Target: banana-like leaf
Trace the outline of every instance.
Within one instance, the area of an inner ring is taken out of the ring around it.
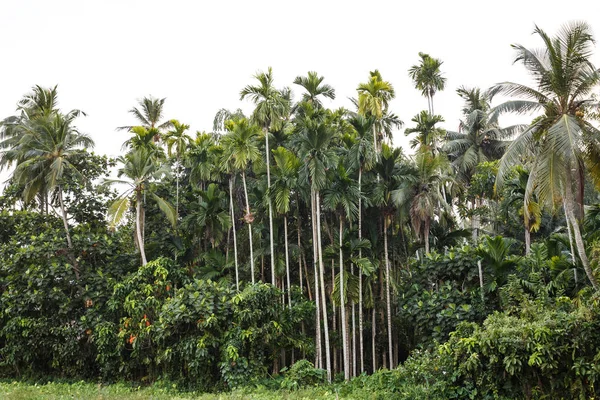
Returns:
[[[152,194],[153,199],[156,201],[159,208],[165,215],[174,227],[175,226],[177,221],[177,216],[175,208],[168,202],[162,198],[154,194]]]
[[[121,197],[113,202],[108,209],[108,217],[109,223],[111,228],[113,228],[122,221],[123,218],[130,206],[130,202],[128,197]]]

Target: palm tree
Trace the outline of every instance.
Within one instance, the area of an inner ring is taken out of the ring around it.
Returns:
[[[388,336],[388,353],[390,364],[390,369],[393,368],[393,353],[391,311],[391,294],[390,290],[391,274],[388,246],[388,236],[387,232],[394,209],[394,204],[392,196],[397,187],[399,178],[405,175],[399,170],[399,162],[402,155],[402,148],[393,149],[384,144],[382,147],[381,157],[375,166],[375,170],[380,178],[377,183],[375,195],[377,202],[382,210],[383,218],[384,250],[384,263],[385,267],[387,324]]]
[[[499,159],[510,144],[509,138],[522,129],[523,125],[514,125],[504,128],[500,127],[498,120],[499,114],[490,109],[490,103],[493,95],[490,91],[483,92],[478,88],[471,89],[462,87],[457,90],[458,95],[466,102],[462,111],[464,117],[460,122],[458,132],[448,131],[446,136],[447,140],[443,148],[451,162],[459,180],[465,186],[469,186],[476,168],[480,163]],[[481,199],[477,197],[471,200],[473,214],[471,221],[473,241],[477,240],[480,222],[480,217],[475,211],[480,205]]]
[[[69,231],[67,213],[63,200],[62,178],[67,171],[80,179],[84,179],[72,162],[82,148],[94,147],[94,142],[89,136],[80,132],[73,125],[75,118],[80,114],[76,110],[64,115],[56,111],[51,113],[41,115],[33,119],[25,119],[21,121],[16,129],[19,133],[19,139],[14,148],[18,150],[18,163],[12,175],[15,182],[23,187],[22,195],[25,202],[29,202],[42,190],[49,192],[55,190],[57,195],[66,236],[68,248],[72,250],[72,243]]]
[[[321,109],[316,109],[309,103],[301,103],[301,111],[296,119],[296,128],[297,132],[296,139],[299,157],[303,164],[302,172],[305,179],[309,182],[311,190],[311,199],[314,253],[315,258],[314,263],[319,265],[320,295],[321,305],[320,310],[323,320],[326,357],[326,365],[328,380],[331,381],[331,360],[325,289],[323,256],[321,234],[320,192],[327,184],[326,171],[337,164],[337,153],[330,146],[335,134],[328,122],[329,113]]]
[[[419,148],[421,152],[428,151],[434,154],[440,151],[437,147],[438,139],[443,137],[445,133],[444,129],[436,127],[436,124],[444,121],[443,117],[439,115],[433,115],[426,111],[422,111],[410,120],[417,125],[413,128],[407,128],[405,131],[405,136],[415,133],[418,135],[410,141],[411,148]]]
[[[440,192],[440,188],[449,178],[444,173],[446,161],[442,154],[435,156],[429,153],[418,152],[415,157],[414,171],[406,171],[403,175],[403,181],[402,186],[391,193],[395,204],[400,207],[408,205],[412,225],[417,237],[421,238],[424,244],[426,254],[430,252],[430,246],[429,239],[431,222],[433,221],[436,211],[441,212],[449,207],[445,199]]]
[[[246,171],[250,163],[255,163],[260,160],[260,152],[258,146],[258,137],[260,132],[260,128],[243,117],[242,119],[230,120],[226,122],[225,126],[228,132],[222,139],[223,153],[222,157],[224,165],[230,165],[236,171],[241,173],[244,190],[246,206],[246,214],[244,218],[249,227],[249,238],[251,277],[252,283],[254,284],[255,275],[254,268],[254,258],[252,236],[252,224],[254,217],[250,209],[246,178]]]
[[[219,160],[221,156],[222,148],[217,144],[213,135],[201,132],[197,132],[194,140],[190,142],[188,151],[185,153],[184,160],[185,166],[190,169],[190,182],[201,190],[205,190],[205,183],[210,181],[219,179]]]
[[[128,112],[133,114],[139,123],[138,125],[150,130],[155,128],[153,139],[156,142],[160,141],[162,131],[172,126],[171,120],[161,123],[161,119],[163,118],[163,109],[166,98],[159,99],[149,96],[137,101],[140,108],[134,107]],[[116,129],[123,130],[131,130],[132,126],[123,126]]]
[[[427,54],[419,52],[420,62],[418,65],[413,65],[409,70],[409,75],[413,81],[416,89],[421,90],[422,94],[428,99],[428,108],[429,114],[434,115],[433,98],[437,91],[445,90],[446,78],[443,77],[441,73],[440,68],[443,63],[442,61],[431,57]]]
[[[136,208],[136,219],[135,223],[136,239],[140,253],[142,265],[147,265],[147,260],[145,252],[143,232],[144,220],[143,222],[144,214],[143,210],[145,194],[150,194],[152,198],[174,227],[177,218],[174,208],[165,200],[154,193],[151,183],[153,179],[160,178],[168,172],[157,161],[153,153],[144,147],[136,149],[116,159],[124,165],[118,170],[118,178],[124,177],[128,179],[113,179],[105,181],[108,183],[114,183],[128,185],[129,189],[122,193],[116,201],[109,207],[108,214],[110,223],[113,227],[121,222],[130,206],[131,199],[131,195],[134,194],[134,200]]]
[[[288,290],[288,298],[289,306],[291,309],[291,288],[289,258],[288,227],[288,221],[287,216],[290,209],[290,202],[293,192],[297,190],[298,182],[298,174],[301,164],[299,159],[290,151],[282,147],[272,150],[276,167],[274,175],[275,179],[272,184],[271,188],[268,189],[267,193],[271,200],[275,205],[276,212],[283,215],[284,219],[285,253],[286,274]]]
[[[258,82],[257,86],[250,85],[246,86],[240,93],[240,101],[248,97],[256,106],[252,116],[253,120],[262,127],[265,138],[265,152],[267,176],[267,186],[269,189],[271,185],[270,174],[270,158],[269,135],[270,129],[279,126],[290,110],[290,103],[285,93],[276,89],[273,84],[273,76],[271,67],[269,67],[267,73],[259,72],[254,76]],[[269,219],[270,250],[271,252],[271,278],[272,284],[275,284],[275,261],[273,231],[272,203],[268,199]]]
[[[459,178],[466,183],[470,182],[476,166],[482,162],[500,159],[511,142],[507,140],[524,127],[518,124],[501,129],[498,120],[498,114],[489,108],[492,97],[492,92],[483,92],[478,88],[468,88],[462,87],[456,90],[459,95],[465,102],[463,110],[463,118],[460,122],[458,132],[448,131],[446,136],[447,140],[443,148],[451,161]]]
[[[212,250],[223,240],[224,231],[228,229],[231,221],[227,208],[226,193],[220,190],[217,184],[211,182],[208,186],[206,191],[201,191],[197,211],[193,212],[184,219],[183,224],[183,228],[187,231],[194,231],[199,228],[203,230],[204,237],[210,241]]]
[[[356,113],[349,121],[355,132],[355,140],[351,147],[349,154],[349,165],[353,168],[358,170],[358,240],[362,241],[362,201],[363,197],[362,190],[362,179],[363,171],[368,171],[375,165],[375,153],[368,135],[371,134],[374,122],[373,118],[368,118]],[[359,299],[358,303],[359,325],[359,333],[360,373],[364,372],[364,354],[363,329],[363,285],[362,273],[359,269]],[[362,259],[362,247],[359,247],[359,259]]]
[[[176,214],[179,215],[179,183],[182,153],[183,155],[192,139],[185,132],[189,129],[189,125],[183,124],[174,118],[171,121],[172,130],[168,131],[166,135],[166,141],[168,152],[168,156],[172,157],[174,152],[176,159]]]
[[[562,202],[567,220],[572,226],[577,249],[588,278],[595,289],[599,289],[598,283],[590,266],[575,209],[576,201],[573,197],[573,191],[581,194],[577,202],[581,204],[585,169],[596,182],[600,179],[600,131],[591,124],[586,112],[590,107],[598,107],[592,93],[600,81],[600,71],[590,63],[591,49],[594,42],[589,26],[581,21],[563,26],[556,36],[551,37],[536,25],[534,32],[543,40],[544,48],[540,50],[530,50],[520,45],[512,46],[517,52],[516,62],[521,62],[534,78],[536,87],[532,88],[521,84],[509,82],[501,83],[492,88],[492,92],[522,98],[504,103],[496,108],[498,112],[510,111],[520,113],[539,110],[543,112],[538,118],[534,119],[527,129],[510,145],[500,163],[497,180],[498,186],[502,185],[504,176],[513,166],[526,160],[530,173],[525,200],[524,211],[528,213],[528,203],[534,193],[540,203],[554,207]]]
[[[313,71],[309,71],[306,77],[300,76],[296,77],[293,83],[304,88],[306,92],[302,96],[302,101],[312,103],[315,108],[322,107],[322,103],[318,96],[322,96],[329,99],[335,99],[335,89],[327,84],[322,84],[324,77],[322,76],[319,77],[317,73]]]
[[[350,380],[350,368],[349,345],[348,334],[346,328],[346,306],[344,286],[344,278],[343,235],[344,220],[346,219],[350,221],[357,217],[358,211],[357,205],[360,194],[357,184],[348,174],[342,162],[338,164],[337,172],[331,186],[324,191],[324,206],[337,212],[339,219],[339,265],[340,299],[341,321],[345,380]]]
[[[388,112],[389,103],[395,96],[395,92],[393,86],[387,81],[383,81],[380,71],[376,70],[370,73],[370,78],[368,82],[359,85],[357,89],[358,93],[358,113],[364,116],[370,116],[374,118],[373,133],[373,146],[377,154],[380,149],[378,145],[378,138],[383,130],[381,129],[384,118]]]

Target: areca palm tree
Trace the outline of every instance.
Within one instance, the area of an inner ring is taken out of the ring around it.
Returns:
[[[254,268],[254,258],[252,236],[252,224],[254,217],[250,209],[246,178],[246,171],[250,163],[254,163],[260,160],[260,152],[258,146],[258,140],[260,128],[245,118],[230,120],[226,122],[225,126],[228,132],[222,139],[223,153],[223,164],[227,166],[230,165],[233,169],[241,174],[244,190],[246,206],[246,214],[244,218],[249,227],[249,239],[251,276],[252,283],[254,284],[255,275]]]
[[[433,98],[437,91],[445,90],[446,78],[443,77],[441,73],[440,68],[443,63],[441,60],[433,58],[427,54],[419,52],[420,62],[418,65],[413,65],[409,70],[409,75],[413,81],[416,89],[421,90],[422,94],[428,99],[428,113],[434,115]]]
[[[255,75],[258,85],[247,85],[240,93],[240,101],[249,98],[256,106],[252,116],[253,120],[262,127],[265,138],[265,153],[267,176],[267,186],[269,189],[271,185],[270,172],[270,158],[269,135],[270,130],[279,126],[290,111],[290,103],[285,89],[282,91],[276,89],[273,84],[273,76],[271,67],[269,67],[267,72],[259,72]],[[273,231],[273,221],[272,204],[268,199],[269,221],[270,249],[271,253],[271,278],[272,284],[275,284],[275,261]]]
[[[368,171],[374,166],[376,157],[369,136],[371,134],[374,121],[372,117],[364,117],[358,113],[349,119],[349,123],[353,128],[355,132],[354,142],[351,147],[349,153],[349,166],[354,169],[358,170],[358,240],[362,241],[362,202],[363,198],[362,187],[362,179],[363,171]],[[359,269],[359,298],[358,303],[359,325],[359,335],[360,373],[364,372],[364,352],[363,329],[363,273]],[[358,247],[359,259],[362,259],[362,247]]]
[[[157,205],[174,227],[177,218],[174,208],[165,200],[154,193],[151,183],[153,179],[160,178],[168,172],[157,161],[153,153],[144,147],[134,150],[125,155],[116,159],[124,165],[118,171],[118,178],[124,177],[128,179],[113,179],[105,181],[108,183],[114,183],[128,185],[129,189],[122,193],[116,201],[109,207],[108,214],[110,225],[114,226],[121,222],[130,206],[132,194],[136,209],[136,218],[135,225],[136,239],[140,253],[142,265],[147,265],[147,260],[145,252],[143,232],[144,220],[143,222],[144,214],[143,210],[144,204],[144,198],[146,194],[150,194],[151,199],[155,201]]]
[[[189,128],[191,126],[180,123],[177,119],[172,119],[171,122],[172,129],[166,133],[166,140],[168,156],[172,157],[174,153],[176,160],[176,213],[179,214],[179,184],[181,160],[182,155],[184,154],[189,144],[192,140],[190,136],[185,133]]]
[[[302,94],[302,101],[312,103],[316,107],[322,107],[322,103],[319,97],[321,96],[330,99],[335,99],[335,89],[327,84],[323,84],[324,77],[319,75],[313,71],[309,71],[306,76],[297,76],[294,81],[294,84],[298,85],[305,89],[306,92]]]
[[[271,200],[275,205],[276,212],[283,215],[284,219],[285,253],[285,260],[289,307],[291,308],[291,287],[289,258],[288,225],[287,215],[290,210],[290,202],[293,192],[297,190],[298,182],[298,173],[301,165],[299,159],[290,151],[282,147],[272,150],[276,166],[274,175],[275,179],[272,184],[267,193]]]
[[[531,87],[522,84],[510,82],[501,83],[492,88],[492,92],[520,98],[503,103],[495,109],[499,112],[509,111],[519,113],[534,111],[542,112],[508,148],[500,163],[497,183],[502,186],[504,176],[513,165],[526,162],[530,171],[525,200],[524,211],[528,213],[528,203],[534,194],[540,202],[553,208],[562,202],[567,221],[571,224],[578,253],[589,280],[595,289],[599,289],[597,280],[590,266],[580,229],[576,208],[581,199],[575,200],[572,192],[582,193],[584,182],[583,178],[585,169],[595,181],[600,181],[600,131],[591,124],[586,112],[599,105],[592,95],[600,82],[600,72],[590,61],[594,40],[589,26],[581,22],[565,25],[553,38],[538,27],[534,31],[545,45],[541,50],[530,50],[521,45],[513,45],[517,53],[516,62],[521,62],[534,78],[535,86]]]
[[[324,201],[323,202],[326,207],[337,212],[339,219],[339,270],[340,294],[341,292],[340,302],[342,333],[344,368],[344,375],[346,380],[350,380],[350,362],[348,333],[346,329],[346,304],[344,296],[344,268],[343,245],[344,220],[351,220],[355,219],[358,213],[358,209],[357,205],[360,194],[357,184],[348,174],[342,162],[340,162],[336,171],[335,178],[330,187],[325,190],[323,194]]]
[[[212,250],[223,240],[224,232],[229,228],[230,218],[227,208],[226,194],[220,190],[217,184],[211,183],[208,186],[206,191],[201,191],[197,210],[186,217],[183,223],[184,228],[188,231],[193,231],[199,228],[203,230],[203,236],[210,241]]]
[[[390,220],[393,214],[395,206],[392,195],[398,186],[399,180],[403,175],[399,168],[399,163],[402,153],[401,148],[393,149],[384,144],[382,147],[381,157],[375,166],[375,170],[380,178],[377,183],[375,197],[383,215],[384,252],[386,304],[387,318],[388,342],[388,354],[390,363],[390,367],[393,367],[393,362],[391,308],[391,294],[390,290],[391,274],[388,245],[388,235],[387,231],[390,224]]]
[[[313,234],[313,242],[314,264],[319,266],[320,296],[321,304],[320,311],[322,315],[324,330],[326,365],[328,380],[331,380],[331,360],[325,289],[323,256],[321,234],[320,191],[326,187],[327,181],[326,175],[328,169],[336,165],[338,157],[334,149],[330,145],[336,133],[331,127],[328,120],[329,113],[322,109],[316,109],[309,103],[301,103],[302,111],[296,119],[296,141],[299,157],[303,163],[302,174],[309,183],[311,190],[311,199]]]
[[[26,203],[35,197],[41,190],[56,191],[61,212],[68,248],[73,248],[68,223],[67,212],[64,205],[62,182],[63,175],[68,172],[78,177],[83,178],[72,161],[82,148],[90,148],[94,146],[94,142],[89,136],[78,131],[73,123],[79,112],[73,111],[65,115],[55,112],[41,115],[34,119],[25,119],[18,124],[19,138],[16,147],[19,153],[17,165],[13,173],[13,178],[16,183],[22,185],[23,189],[22,195]]]
[[[368,82],[360,84],[357,89],[358,93],[358,111],[361,115],[373,117],[375,122],[373,126],[373,145],[376,152],[379,152],[378,140],[382,132],[381,126],[384,119],[388,113],[389,102],[395,97],[395,91],[391,83],[383,80],[379,70],[370,71],[370,78]]]

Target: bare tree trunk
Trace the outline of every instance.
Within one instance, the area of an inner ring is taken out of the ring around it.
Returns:
[[[531,233],[529,229],[530,228],[526,226],[524,231],[525,243],[525,254],[528,255],[529,255],[531,247]]]
[[[301,293],[303,294],[303,280],[302,259],[301,234],[300,225],[300,214],[298,211],[297,226],[297,231],[298,253],[298,259],[299,273],[299,277]]]
[[[323,261],[322,250],[321,230],[320,213],[320,196],[319,191],[315,191],[316,205],[317,231],[318,243],[317,241],[318,249],[318,253],[320,272],[322,310],[322,315],[324,323],[324,338],[325,342],[327,378],[330,383],[332,379],[331,358],[329,336],[329,332],[327,320],[326,298],[325,287],[325,282],[324,278],[325,274]]]
[[[377,370],[377,364],[376,343],[376,311],[375,302],[373,298],[372,319],[372,364],[373,372],[374,374]],[[374,289],[373,292],[374,294]]]
[[[350,368],[349,361],[350,361],[348,352],[349,348],[348,343],[348,333],[346,327],[346,322],[344,282],[344,271],[343,248],[343,219],[340,214],[339,221],[339,258],[340,266],[340,305],[341,317],[343,353],[344,376],[346,381],[350,380]]]
[[[567,175],[567,183],[565,191],[565,197],[564,197],[566,208],[565,213],[572,226],[576,246],[585,271],[593,287],[596,291],[599,290],[598,283],[590,267],[589,261],[586,254],[585,247],[581,234],[578,221],[573,210],[573,203],[569,173]]]
[[[285,246],[285,252],[286,272],[287,280],[288,294],[289,308],[291,309],[292,305],[291,294],[291,289],[290,272],[289,261],[288,238],[288,236],[287,215],[284,215],[284,224]]]
[[[254,264],[253,252],[252,229],[252,224],[248,222],[249,234],[249,242],[250,254],[251,276],[251,281],[253,285],[255,283]],[[248,195],[246,182],[245,171],[242,171],[242,177],[245,196],[246,206],[246,214],[248,218],[252,218],[250,214],[250,211]]]
[[[364,355],[363,326],[363,282],[362,271],[359,266],[358,270],[359,280],[359,303],[358,307],[359,323],[359,343],[360,365],[360,372],[363,373],[364,371]],[[362,239],[362,193],[361,189],[362,173],[362,164],[359,169],[358,182],[359,199],[358,200],[358,233],[359,243]],[[362,248],[359,248],[359,258],[362,258]]]
[[[384,244],[386,275],[386,299],[388,334],[388,345],[390,365],[390,369],[393,368],[393,354],[392,331],[391,306],[390,285],[391,275],[390,270],[390,266],[388,254],[388,237],[387,233],[388,219],[390,217],[384,216]]]
[[[274,250],[273,227],[272,203],[270,198],[267,198],[268,202],[269,222],[270,247],[271,255],[271,281],[274,286],[275,284],[275,263]],[[264,128],[265,138],[266,165],[267,175],[267,183],[269,190],[271,186],[270,173],[270,159],[269,138],[269,134],[268,129]]]
[[[430,229],[430,221],[427,217],[424,226],[424,235],[425,249],[425,253],[428,254],[430,253],[430,245],[429,241]]]
[[[230,205],[230,209],[232,226],[233,235],[234,253],[235,272],[236,286],[236,290],[240,291],[239,290],[239,273],[238,260],[237,245],[236,224],[234,208],[233,197],[233,177],[230,177],[229,182]]]
[[[321,332],[321,324],[320,309],[321,307],[319,289],[319,275],[317,271],[318,257],[317,235],[316,230],[317,230],[316,213],[315,194],[313,189],[311,187],[311,220],[313,239],[313,257],[314,277],[315,293],[316,315],[316,361],[315,366],[318,368],[323,369],[322,351]]]
[[[137,236],[142,263],[142,265],[146,265],[147,263],[145,252],[143,236],[142,235],[142,224],[141,220],[142,216],[142,196],[140,191],[136,191],[136,226]]]
[[[485,302],[484,291],[484,280],[482,266],[481,260],[479,260],[477,261],[478,269],[480,284],[480,292],[482,303]]]
[[[571,226],[567,217],[566,219],[568,235],[570,245],[571,259],[572,257],[573,272],[575,283],[576,285],[578,282],[577,270],[576,261],[576,254],[574,248],[573,238]],[[563,206],[566,211],[566,205],[563,198]]]

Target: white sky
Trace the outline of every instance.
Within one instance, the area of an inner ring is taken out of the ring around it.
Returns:
[[[427,106],[426,101],[414,87],[407,73],[410,66],[417,63],[419,50],[444,61],[442,69],[447,79],[447,89],[435,96],[435,111],[446,118],[446,129],[457,129],[462,102],[454,90],[461,85],[487,87],[503,80],[528,81],[522,65],[511,65],[515,55],[509,44],[518,43],[531,47],[541,47],[540,41],[531,34],[536,23],[552,35],[566,21],[587,20],[600,38],[600,3],[596,1],[447,1],[411,2],[389,1],[259,1],[71,0],[1,0],[0,7],[0,119],[13,114],[17,102],[34,85],[59,86],[60,106],[65,111],[75,108],[83,109],[88,115],[78,121],[77,126],[96,140],[96,153],[117,155],[128,134],[115,127],[136,123],[128,112],[142,96],[166,97],[165,116],[191,125],[190,135],[197,130],[211,130],[214,115],[219,108],[253,110],[250,102],[239,102],[239,90],[253,81],[252,74],[273,66],[276,86],[292,86],[293,78],[314,69],[336,89],[337,99],[329,107],[352,106],[346,98],[356,95],[356,85],[367,80],[369,71],[377,68],[395,87],[397,95],[390,108],[409,126],[412,117]],[[395,144],[407,144],[403,130],[396,135]],[[592,61],[600,66],[598,51]],[[297,99],[300,91],[294,87]]]

